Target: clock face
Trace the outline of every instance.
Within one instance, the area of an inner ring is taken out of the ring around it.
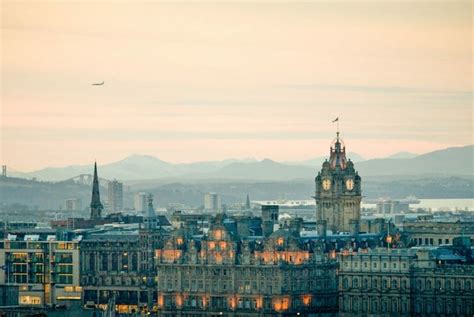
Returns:
[[[322,181],[322,185],[323,189],[327,191],[328,190],[331,188],[331,180],[329,179],[325,179]]]
[[[346,188],[349,190],[353,190],[354,186],[354,180],[352,179],[347,179],[346,182]]]

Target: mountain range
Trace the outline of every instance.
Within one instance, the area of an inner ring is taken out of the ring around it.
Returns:
[[[99,176],[106,179],[117,179],[123,181],[160,179],[191,180],[216,179],[253,180],[280,180],[303,179],[313,176],[320,168],[326,157],[319,157],[304,161],[282,163],[267,159],[259,161],[251,158],[242,160],[232,159],[221,161],[215,161],[173,164],[148,155],[132,155],[122,160],[104,165],[99,165]],[[474,175],[474,145],[459,147],[452,147],[420,155],[406,152],[400,152],[385,158],[373,159],[366,160],[356,153],[348,153],[348,157],[356,163],[355,167],[362,176],[414,176],[429,175],[450,176],[455,175],[470,176]],[[52,168],[51,167],[28,173],[10,172],[10,176],[25,178],[34,178],[45,181],[59,181],[69,179],[81,174],[92,174],[92,164]]]

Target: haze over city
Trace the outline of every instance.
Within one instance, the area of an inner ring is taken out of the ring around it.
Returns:
[[[13,170],[28,171],[45,167],[116,161],[134,153],[152,155],[171,162],[186,162],[248,157],[269,158],[282,161],[307,159],[327,154],[329,142],[335,135],[334,117],[339,117],[342,134],[349,149],[367,158],[382,157],[401,151],[423,153],[442,148],[472,144],[472,2],[427,2],[397,3],[353,2],[208,4],[111,2],[27,2],[2,1],[1,40],[2,44],[1,161]],[[103,82],[104,86],[91,86],[96,82]]]

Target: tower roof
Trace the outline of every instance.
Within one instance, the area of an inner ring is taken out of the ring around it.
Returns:
[[[334,140],[330,149],[330,157],[329,161],[331,169],[335,169],[338,167],[341,169],[345,169],[347,165],[347,163],[345,147],[343,140],[339,138],[339,130],[337,133],[336,139]]]

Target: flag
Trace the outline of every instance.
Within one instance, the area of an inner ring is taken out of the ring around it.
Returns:
[[[333,123],[339,121],[339,118],[338,117],[332,121]]]

